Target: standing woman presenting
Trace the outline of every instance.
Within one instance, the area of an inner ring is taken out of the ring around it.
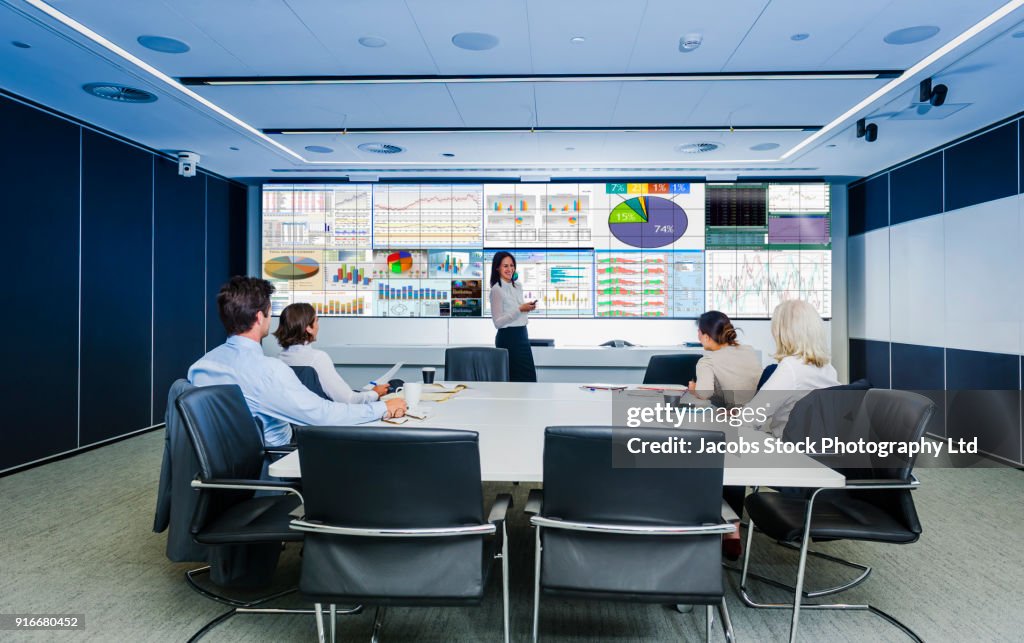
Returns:
[[[516,259],[508,252],[502,251],[494,255],[490,280],[490,303],[493,323],[498,330],[495,341],[496,347],[508,349],[510,380],[516,382],[536,382],[536,371],[527,331],[528,313],[536,309],[537,301],[525,302],[522,287],[516,283]]]

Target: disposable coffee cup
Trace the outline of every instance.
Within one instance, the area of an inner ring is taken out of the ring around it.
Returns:
[[[428,385],[434,383],[435,376],[436,370],[434,367],[424,367],[422,370],[422,375],[423,383]]]

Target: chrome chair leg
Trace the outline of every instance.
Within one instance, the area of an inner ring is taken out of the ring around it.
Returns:
[[[335,643],[336,639],[337,611],[337,605],[332,603],[330,606],[330,639],[331,643]]]
[[[204,597],[219,603],[233,607],[254,607],[273,600],[296,592],[298,588],[292,588],[250,601],[244,601],[227,597],[208,590],[197,583],[196,578],[204,574],[208,574],[210,570],[210,566],[205,566],[191,570],[188,570],[185,574],[186,581],[190,588]]]
[[[712,636],[712,628],[714,620],[713,611],[713,605],[706,605],[706,611],[705,642],[710,643]]]
[[[735,636],[725,597],[723,597],[718,606],[721,621],[724,635],[726,639],[727,643],[735,643]]]
[[[540,595],[541,559],[542,554],[541,539],[541,527],[535,526],[535,562],[534,585],[534,602],[533,613],[532,636],[532,642],[537,643],[539,635],[539,617]]]
[[[501,554],[502,562],[502,581],[503,603],[503,619],[504,643],[510,643],[509,581],[509,554],[507,532],[504,520],[502,523],[502,550]]]
[[[371,638],[371,643],[380,643],[380,637],[386,612],[386,606],[377,606],[375,613],[375,618]]]
[[[806,596],[803,591],[803,583],[807,556],[809,548],[811,517],[815,494],[809,503],[800,547],[801,553],[798,569],[797,585],[793,588],[769,579],[763,579],[770,584],[784,587],[794,593],[794,603],[761,603],[754,600],[749,593],[747,586],[747,577],[759,580],[765,578],[748,572],[755,525],[751,519],[749,523],[739,591],[740,598],[747,607],[762,609],[792,609],[794,613],[791,623],[790,642],[796,641],[800,610],[822,610],[867,611],[884,619],[902,631],[914,642],[923,643],[922,639],[910,628],[891,615],[868,604],[846,604],[842,603],[820,604],[813,603],[801,604],[801,597]],[[733,567],[727,568],[736,571]]]
[[[325,643],[325,636],[323,620],[322,603],[315,603],[314,606],[317,625],[318,643]]]

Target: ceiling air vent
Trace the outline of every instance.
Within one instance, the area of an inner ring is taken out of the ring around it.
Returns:
[[[150,103],[157,100],[157,96],[147,91],[127,86],[107,83],[90,83],[83,86],[85,91],[97,97],[117,102],[126,103]]]
[[[711,152],[721,148],[720,144],[709,142],[699,142],[697,143],[693,143],[683,144],[676,147],[676,151],[685,154],[695,154]]]
[[[359,150],[372,153],[389,155],[403,152],[404,148],[396,145],[384,143],[364,143],[357,146]]]

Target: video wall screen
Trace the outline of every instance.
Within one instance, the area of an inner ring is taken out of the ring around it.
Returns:
[[[522,184],[265,184],[262,189],[262,276],[275,284],[274,314],[291,302],[310,302],[322,316],[439,317],[489,316],[488,283],[493,253],[504,249],[514,254],[525,297],[539,302],[534,318],[695,318],[706,310],[720,310],[735,318],[768,318],[778,302],[797,297],[811,302],[826,319],[831,317],[831,216],[829,184],[823,183],[676,183]]]

